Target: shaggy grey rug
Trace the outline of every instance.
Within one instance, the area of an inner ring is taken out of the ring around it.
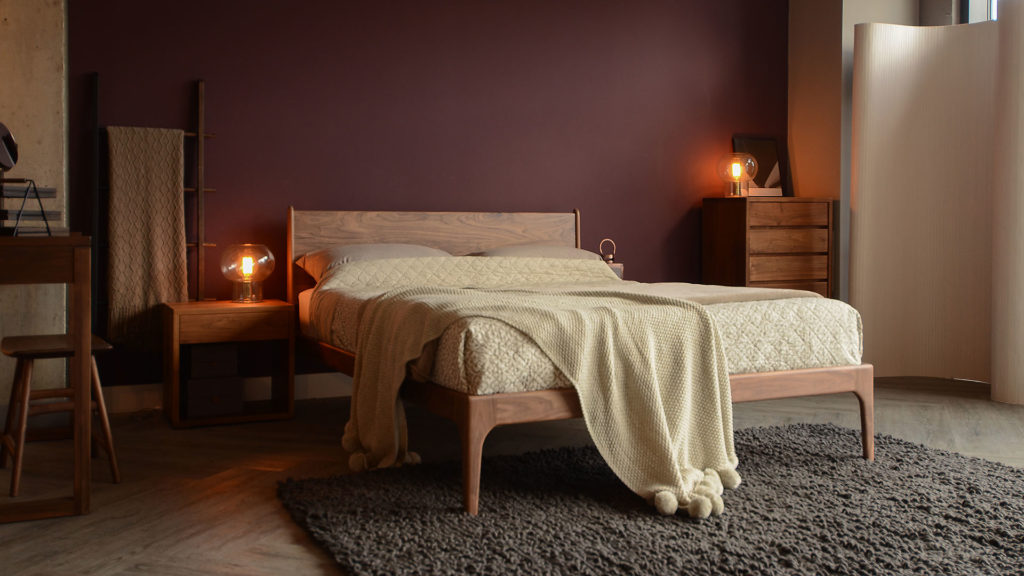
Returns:
[[[460,463],[430,464],[323,479],[289,480],[279,485],[279,496],[296,521],[330,552],[345,571],[355,574],[828,574],[1024,574],[1024,470],[925,447],[882,435],[876,438],[876,462],[860,458],[859,432],[827,425],[794,425],[737,431],[736,442],[743,482],[738,489],[725,492],[725,514],[698,521],[681,516],[663,517],[623,486],[593,448],[571,448],[484,459],[480,515],[474,518],[462,513]]]

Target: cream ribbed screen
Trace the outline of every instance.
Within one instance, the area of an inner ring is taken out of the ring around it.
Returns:
[[[998,21],[971,25],[920,28],[873,24],[857,26],[854,71],[851,218],[851,303],[860,310],[864,321],[865,361],[875,364],[877,375],[954,377],[991,381],[994,400],[1024,404],[1024,0],[1001,0]]]
[[[993,269],[992,300],[993,304],[992,399],[1024,405],[1024,0],[1000,0],[999,7],[998,68],[996,86],[996,118],[994,156],[996,164],[993,193],[994,208],[993,231]]]
[[[853,102],[851,208],[851,303],[861,312],[864,324],[864,362],[874,363],[877,376],[929,376],[989,380],[991,359],[992,181],[993,102],[996,71],[997,23],[987,23],[949,27],[912,27],[878,24],[856,26]]]

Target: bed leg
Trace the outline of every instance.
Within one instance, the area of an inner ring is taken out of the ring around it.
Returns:
[[[874,460],[874,409],[873,386],[873,367],[869,365],[864,365],[858,374],[856,386],[854,392],[858,399],[860,406],[863,453],[864,458],[868,460]]]
[[[494,426],[493,408],[489,398],[469,397],[460,411],[458,425],[460,432],[462,448],[462,459],[464,506],[467,513],[471,515],[477,515],[479,506],[480,481],[483,445],[487,435]]]

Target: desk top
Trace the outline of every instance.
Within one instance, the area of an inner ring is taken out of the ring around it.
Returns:
[[[75,235],[56,237],[0,237],[0,284],[36,284],[71,283],[81,280],[89,282],[89,251],[91,247],[91,238],[76,233]],[[84,262],[76,262],[76,254],[79,250],[83,252]]]
[[[65,236],[24,236],[14,237],[8,236],[0,237],[0,248],[7,247],[14,247],[61,246],[66,247],[91,246],[91,237],[82,235],[78,233]]]

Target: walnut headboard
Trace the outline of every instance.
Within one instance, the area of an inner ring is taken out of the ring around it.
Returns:
[[[289,207],[287,226],[288,233],[287,250],[287,278],[289,302],[297,303],[297,293],[314,286],[313,279],[295,264],[296,260],[306,253],[341,244],[392,243],[418,244],[442,249],[456,255],[465,255],[501,246],[535,242],[580,247],[580,217],[578,209],[567,213],[492,212],[414,212],[392,211],[305,211]]]

